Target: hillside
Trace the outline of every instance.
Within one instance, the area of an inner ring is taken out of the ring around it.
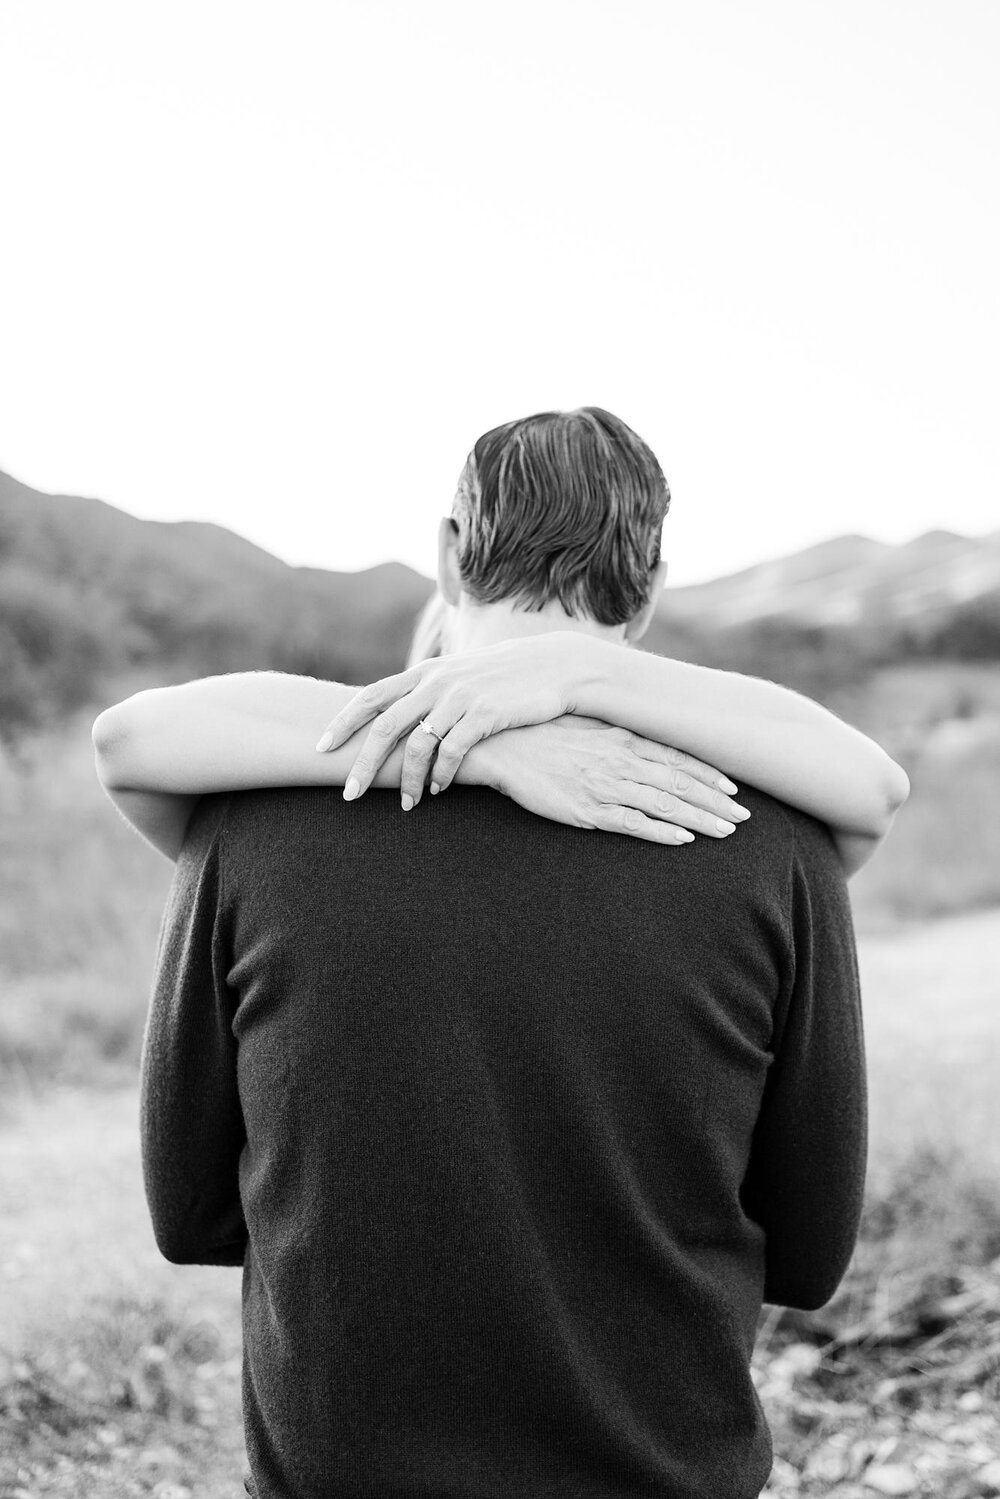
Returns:
[[[360,682],[399,668],[414,620],[432,584],[410,569],[394,562],[354,574],[291,567],[223,527],[199,523],[159,523],[140,520],[98,500],[41,494],[0,473],[0,713],[7,728],[38,725],[51,712],[93,700],[123,676],[159,678],[256,668],[292,670]]]
[[[145,522],[96,499],[42,494],[0,472],[0,737],[10,741],[81,704],[97,702],[127,686],[241,669],[280,669],[361,682],[400,668],[419,607],[431,591],[431,581],[397,562],[354,573],[289,566],[236,534],[214,524]],[[924,657],[987,661],[1000,660],[1000,532],[978,539],[938,531],[896,547],[861,536],[843,536],[705,584],[667,590],[644,644],[650,650],[709,665],[726,666],[779,680],[829,702],[886,666]]]
[[[911,629],[919,636],[941,628],[955,612],[975,603],[984,604],[1000,595],[1000,530],[979,539],[937,529],[896,547],[858,534],[841,536],[804,550],[703,584],[671,590],[664,606],[673,619],[702,620],[710,616],[721,629],[775,618],[820,628],[892,626]]]
[[[0,1239],[0,1494],[224,1498],[240,1469],[238,1277],[214,1267],[170,1267],[155,1251],[142,1201],[133,1083],[144,1032],[150,968],[171,870],[114,815],[95,775],[89,728],[97,703],[143,684],[242,667],[278,666],[359,680],[397,666],[430,581],[394,564],[354,575],[294,568],[214,525],[145,523],[97,501],[41,495],[0,475],[0,731],[19,751],[0,755],[0,1124],[3,1132]],[[839,1294],[819,1312],[764,1311],[754,1354],[753,1377],[776,1438],[771,1495],[919,1494],[958,1499],[1000,1491],[994,1440],[1000,1364],[996,955],[1000,907],[1000,686],[997,590],[926,592],[935,577],[958,577],[949,558],[989,571],[995,541],[932,535],[902,548],[848,536],[693,589],[668,590],[649,635],[650,648],[791,682],[876,736],[908,769],[913,792],[885,846],[848,887],[859,941],[871,1103],[869,1187],[858,1248]],[[853,611],[822,613],[833,597],[862,601]],[[927,606],[906,612],[919,583]]]
[[[702,584],[666,590],[648,637],[648,648],[699,662],[770,677],[833,704],[883,669],[908,662],[963,661],[986,663],[1000,661],[1000,531],[981,537],[966,537],[938,529],[897,546],[859,535],[845,535]]]

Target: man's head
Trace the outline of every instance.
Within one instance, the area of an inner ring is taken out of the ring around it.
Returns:
[[[637,639],[647,625],[667,570],[660,558],[660,533],[671,495],[654,453],[623,421],[598,407],[544,413],[513,421],[488,432],[477,441],[462,471],[451,517],[441,523],[439,583],[445,600],[474,622],[474,636],[576,626],[626,639]]]

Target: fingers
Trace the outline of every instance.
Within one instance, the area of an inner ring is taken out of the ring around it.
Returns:
[[[693,776],[686,768],[673,768],[637,754],[626,762],[628,767],[623,779],[650,787],[656,791],[668,794],[691,809],[697,808],[733,824],[746,820],[750,815],[749,810],[733,799]],[[693,827],[696,823],[684,823]]]
[[[401,798],[404,810],[409,810],[420,801],[430,771],[433,766],[432,790],[443,789],[441,782],[442,766],[442,750],[455,734],[457,711],[444,703],[434,707],[430,731],[418,726],[409,736],[405,750],[400,783]],[[453,769],[444,783],[449,785],[454,773]],[[445,762],[445,770],[451,763],[450,755]]]
[[[718,838],[727,836],[733,832],[740,821],[744,821],[751,814],[730,799],[690,781],[688,794],[680,794],[667,787],[646,780],[625,780],[618,784],[617,795],[622,807],[635,809],[650,817],[663,820],[695,832]],[[684,772],[666,773],[675,777],[684,776]]]
[[[679,846],[686,842],[693,841],[694,834],[670,823],[649,817],[634,807],[610,804],[600,807],[593,825],[605,831],[621,833],[664,845]]]
[[[634,735],[631,740],[631,746],[637,756],[666,766],[675,771],[682,772],[705,785],[731,796],[737,795],[738,788],[731,780],[715,768],[678,749]]]
[[[622,782],[617,793],[624,809],[634,809],[651,818],[661,820],[682,828],[712,836],[721,837],[734,830],[735,824],[727,820],[723,820],[688,803],[669,792],[635,782]]]
[[[722,793],[711,789],[698,780],[692,778],[684,771],[669,772],[669,781],[665,788],[658,785],[657,789],[666,790],[690,809],[699,808],[705,813],[734,824],[747,820],[751,815],[749,809]],[[644,774],[636,779],[643,783],[649,778]]]
[[[452,782],[465,756],[486,734],[479,728],[471,715],[466,715],[459,720],[444,737],[439,746],[434,766],[432,789],[435,785],[439,791],[445,790]]]
[[[448,722],[436,708],[434,726],[441,738],[417,728],[410,736],[404,756],[400,787],[404,810],[408,810],[419,802],[430,770],[432,792],[440,792],[450,786],[466,754],[484,735],[471,715],[464,715],[441,733],[441,726]]]
[[[376,717],[348,774],[344,794],[345,800],[352,800],[362,795],[370,786],[375,776],[402,736],[414,727],[419,717],[419,709],[410,704],[416,695],[412,694]],[[420,730],[421,738],[432,738]]]
[[[316,746],[317,752],[325,752],[339,747],[376,715],[415,689],[420,681],[419,668],[412,668],[405,672],[384,678],[359,690],[327,726]]]
[[[401,803],[404,811],[408,811],[420,801],[431,768],[434,762],[440,740],[436,736],[418,727],[409,736],[406,743],[400,781]]]

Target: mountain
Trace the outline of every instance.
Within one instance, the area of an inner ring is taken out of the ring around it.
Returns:
[[[0,726],[42,722],[50,709],[94,700],[122,677],[160,679],[253,668],[296,671],[360,683],[401,668],[415,618],[433,584],[398,562],[347,574],[289,565],[221,526],[193,522],[163,523],[138,519],[96,499],[42,494],[0,473]]]
[[[224,527],[200,522],[152,522],[138,519],[99,500],[41,494],[0,473],[0,567],[16,569],[51,586],[55,581],[93,606],[111,600],[128,608],[130,626],[149,630],[155,650],[163,645],[163,631],[171,636],[207,621],[253,639],[263,623],[268,634],[286,628],[293,639],[320,650],[335,650],[365,665],[395,659],[407,640],[411,620],[430,591],[430,582],[402,564],[390,563],[357,573],[290,566]]]
[[[415,617],[434,586],[429,579],[396,562],[354,573],[291,566],[221,526],[192,522],[166,523],[140,520],[96,499],[42,494],[0,472],[0,737],[9,740],[78,704],[99,702],[143,684],[236,670],[275,668],[360,683],[402,668]],[[922,656],[1000,660],[1000,531],[978,539],[935,530],[899,547],[849,534],[700,585],[667,589],[643,645],[654,651],[770,677],[827,701],[881,664]]]
[[[660,612],[664,619],[729,629],[767,620],[825,629],[904,629],[920,637],[941,628],[955,612],[977,602],[986,605],[1000,596],[1000,532],[977,538],[937,529],[896,547],[861,535],[846,535],[710,582],[666,591]]]
[[[936,529],[898,546],[861,535],[845,535],[702,584],[666,590],[646,639],[648,648],[710,666],[732,669],[782,682],[837,709],[851,693],[884,666],[935,661],[1000,662],[1000,532],[976,538]]]

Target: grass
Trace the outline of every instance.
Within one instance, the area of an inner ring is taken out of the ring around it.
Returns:
[[[66,736],[36,742],[25,763],[0,765],[0,997],[0,1080],[88,1079],[133,1068],[139,1052],[157,933],[172,869],[125,825],[99,787],[94,774],[88,715],[67,725]]]
[[[752,1370],[774,1435],[776,1458],[771,1494],[830,1495],[833,1475],[848,1482],[905,1459],[915,1494],[960,1499],[993,1492],[978,1476],[988,1468],[990,1441],[1000,1442],[993,1411],[1000,1396],[1000,1202],[996,1182],[951,1151],[920,1148],[910,1154],[887,1191],[869,1193],[859,1245],[846,1280],[831,1304],[814,1314],[764,1308]],[[19,1343],[0,1352],[0,1494],[44,1499],[63,1492],[103,1499],[152,1493],[160,1499],[237,1499],[243,1459],[239,1415],[239,1277],[232,1273],[154,1263],[135,1190],[121,1190],[124,1158],[111,1162],[118,1190],[109,1204],[99,1169],[80,1185],[99,1210],[77,1215],[74,1230],[87,1249],[90,1237],[114,1229],[101,1272],[91,1276],[86,1297],[62,1281],[55,1264],[36,1267],[37,1286],[27,1285],[15,1319]],[[85,1178],[96,1134],[112,1157],[134,1150],[130,1097],[120,1092],[105,1095],[96,1127],[83,1092],[63,1096],[55,1108],[62,1174]],[[52,1101],[27,1107],[28,1126],[51,1122]],[[46,1215],[37,1196],[21,1229],[37,1233]],[[43,1126],[23,1161],[54,1143]],[[140,1275],[121,1278],[124,1261],[138,1260]]]
[[[239,1415],[240,1275],[229,1270],[170,1266],[156,1251],[142,1193],[137,1134],[137,1104],[133,1087],[19,1089],[11,1118],[0,1134],[0,1193],[5,1205],[0,1242],[0,1495],[22,1485],[33,1496],[61,1493],[107,1495],[144,1494],[167,1482],[205,1499],[229,1499],[240,1494],[243,1457]]]
[[[911,797],[899,813],[890,837],[872,860],[851,882],[852,901],[860,921],[867,925],[984,909],[1000,904],[1000,818],[991,815],[1000,794],[1000,718],[995,731],[989,722],[930,735],[920,754],[914,753],[906,767],[911,779]]]
[[[198,1499],[233,1499],[242,1494],[243,1449],[239,1421],[239,1373],[238,1326],[219,1327],[212,1322],[183,1323],[163,1301],[127,1301],[108,1296],[70,1324],[44,1353],[0,1361],[0,1426],[7,1438],[0,1461],[0,1492],[44,1495],[63,1492],[100,1495],[141,1494],[198,1495]]]
[[[1000,914],[993,911],[864,936],[860,944],[872,1109],[871,1167],[862,1233],[848,1275],[829,1306],[811,1314],[766,1307],[762,1315],[753,1370],[776,1442],[771,1494],[871,1499],[861,1480],[884,1469],[922,1499],[970,1499],[993,1492],[982,1476],[1000,1442],[995,1414],[1000,1396],[1000,1024],[998,997]],[[38,1499],[65,1492],[102,1499],[159,1492],[156,1499],[238,1499],[241,1457],[238,1403],[239,1277],[232,1272],[169,1266],[156,1254],[141,1198],[133,1089],[41,1086],[28,1076],[12,1093],[17,1126],[0,1133],[0,1198],[8,1208],[0,1230],[0,1317],[8,1357],[0,1357],[0,1431],[11,1440],[7,1472],[0,1463],[0,1494],[24,1491]]]
[[[231,1382],[238,1373],[239,1355],[233,1352],[233,1328],[221,1329],[215,1321],[184,1322],[164,1300],[138,1300],[107,1294],[98,1298],[63,1328],[57,1342],[7,1361],[4,1407],[14,1437],[28,1453],[54,1437],[67,1436],[112,1418],[131,1420],[141,1431],[164,1419],[176,1432],[195,1426],[217,1427],[219,1402],[211,1388],[221,1375]]]
[[[1000,821],[989,814],[1000,793],[1000,675],[993,664],[955,662],[905,664],[883,669],[863,685],[842,692],[831,705],[839,715],[874,737],[904,766],[911,780],[911,798],[898,814],[890,839],[850,884],[852,900],[859,923],[868,928],[1000,905]]]
[[[239,1423],[239,1277],[230,1272],[168,1266],[152,1245],[138,1175],[134,1085],[155,942],[170,869],[117,819],[93,778],[86,716],[32,749],[25,765],[0,767],[0,1129],[0,1494],[5,1499],[156,1494],[158,1499],[239,1499],[242,1456]],[[858,927],[871,1095],[871,1155],[864,1225],[851,1269],[833,1301],[816,1314],[764,1309],[753,1367],[779,1454],[769,1492],[859,1499],[878,1491],[863,1482],[888,1467],[899,1492],[963,1499],[991,1494],[988,1456],[1000,1443],[994,1411],[1000,1398],[1000,897],[1000,824],[991,814],[1000,794],[1000,738],[981,674],[919,677],[919,714],[913,719],[914,684],[898,674],[882,682],[872,727],[908,766],[914,791],[887,845],[851,887]]]
[[[782,1497],[795,1494],[861,1499],[875,1491],[954,1499],[1000,1493],[1000,1257],[1000,1182],[990,1171],[980,1171],[963,1151],[919,1146],[902,1159],[887,1189],[869,1191],[859,1242],[848,1274],[833,1300],[819,1312],[765,1311],[754,1356],[754,1377],[772,1429],[776,1458],[768,1493]]]

